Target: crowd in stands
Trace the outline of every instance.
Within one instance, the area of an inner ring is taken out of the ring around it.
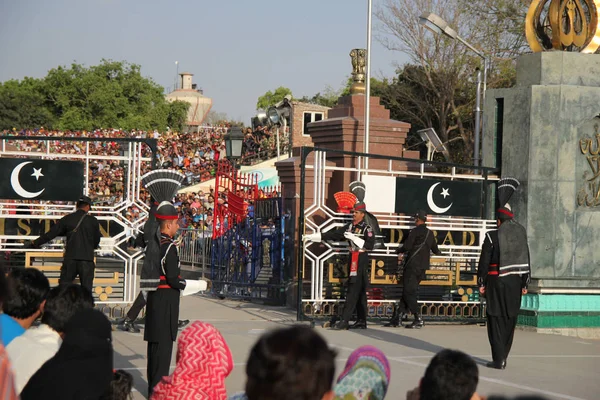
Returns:
[[[91,131],[65,131],[47,130],[43,128],[32,130],[5,130],[0,132],[1,136],[30,136],[33,140],[8,141],[7,149],[28,152],[49,152],[53,154],[65,154],[66,159],[70,155],[83,154],[88,146],[90,154],[94,156],[120,156],[126,150],[121,141],[87,142],[72,140],[59,140],[63,138],[102,138],[107,139],[140,138],[153,138],[158,140],[157,162],[160,167],[177,169],[188,177],[184,183],[188,186],[209,180],[215,177],[217,161],[225,155],[224,136],[231,126],[227,123],[216,126],[208,126],[186,133],[170,131],[160,133],[156,131],[150,132],[137,130],[125,131],[118,129],[99,129]],[[102,202],[111,203],[123,197],[124,172],[123,163],[107,158],[94,161],[90,166],[90,193]],[[276,154],[276,135],[267,127],[258,126],[254,132],[251,127],[245,129],[242,164],[247,164],[271,158]],[[280,148],[284,154],[287,150],[289,134],[282,132],[280,138]],[[35,140],[37,136],[58,137],[56,141]],[[150,163],[144,163],[141,174],[150,170]],[[150,148],[143,146],[143,156],[150,156]]]
[[[112,205],[124,198],[127,172],[123,162],[110,158],[123,155],[124,145],[118,141],[92,142],[60,140],[64,138],[106,138],[111,139],[134,138],[153,138],[158,140],[157,165],[162,168],[177,169],[185,175],[184,187],[211,180],[216,174],[217,161],[225,155],[224,135],[230,127],[229,123],[220,125],[201,127],[195,131],[184,133],[169,131],[161,133],[136,130],[126,131],[118,129],[99,129],[91,131],[66,131],[48,130],[43,128],[32,130],[5,130],[0,132],[1,136],[29,136],[31,140],[7,141],[5,149],[9,151],[38,152],[49,152],[53,154],[65,154],[65,160],[68,156],[85,153],[88,146],[91,156],[101,156],[92,160],[89,166],[89,194],[97,205]],[[210,196],[199,191],[178,199],[183,218],[182,227],[191,227],[210,230],[214,200],[210,201]],[[250,128],[246,128],[245,133],[242,164],[247,164],[270,158],[276,154],[276,135],[272,134],[268,127],[259,126],[254,131]],[[125,218],[131,221],[137,220],[143,211],[135,205],[124,211]],[[283,152],[287,147],[288,134],[281,133],[280,146]],[[143,189],[140,194],[140,199],[149,206],[150,200],[148,193]],[[143,162],[140,175],[149,171],[151,166],[150,162]],[[56,137],[57,141],[35,140],[37,136]],[[143,146],[143,155],[149,157],[151,153],[148,147]]]
[[[266,333],[253,345],[245,365],[246,375],[244,392],[227,396],[226,380],[235,366],[227,341],[213,325],[197,320],[181,333],[177,345],[176,365],[172,374],[163,378],[154,390],[150,400],[200,399],[207,400],[252,400],[275,399],[310,400],[349,400],[358,399],[381,400],[385,398],[416,400],[487,400],[476,392],[479,379],[477,364],[468,354],[454,350],[442,350],[432,358],[422,378],[405,396],[399,393],[387,393],[392,377],[390,363],[382,351],[372,346],[363,346],[352,352],[340,374],[335,378],[336,353],[315,329],[299,325],[280,328]],[[0,270],[0,333],[0,377],[1,399],[122,400],[130,399],[133,388],[133,377],[124,370],[114,370],[111,323],[103,313],[95,309],[92,293],[77,284],[62,285],[51,289],[47,278],[37,269],[14,269],[7,275]],[[530,400],[542,398],[530,396]],[[34,323],[41,318],[40,325]],[[500,397],[486,397],[491,400]]]

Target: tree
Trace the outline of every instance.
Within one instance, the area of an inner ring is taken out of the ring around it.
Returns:
[[[4,128],[12,126],[22,128],[45,126],[63,130],[91,130],[97,128],[112,128],[152,130],[165,130],[167,126],[183,128],[189,104],[181,102],[168,103],[163,94],[163,88],[148,78],[142,77],[139,65],[102,59],[101,64],[87,68],[79,64],[73,64],[69,67],[60,66],[49,71],[45,78],[38,80],[27,78],[20,82],[10,81],[3,84],[0,88],[0,126]]]
[[[337,103],[339,98],[342,94],[344,88],[337,89],[337,90],[327,84],[323,92],[319,92],[311,97],[305,96],[298,100],[305,103],[321,105],[327,107],[334,107]]]
[[[444,143],[458,136],[463,144],[460,152],[446,153],[445,158],[470,163],[473,146],[473,113],[475,93],[474,86],[475,69],[482,66],[481,59],[460,43],[442,35],[434,35],[417,23],[420,14],[424,9],[438,14],[468,42],[477,47],[486,50],[492,57],[492,71],[502,70],[503,74],[493,73],[489,78],[489,86],[493,88],[496,84],[509,85],[513,78],[507,79],[504,74],[514,69],[513,58],[523,50],[523,33],[519,33],[515,18],[507,22],[499,19],[511,10],[520,9],[520,0],[387,0],[375,13],[380,23],[378,39],[388,49],[404,53],[409,56],[411,65],[399,70],[399,74],[392,88],[402,103],[397,103],[400,114],[405,113],[424,127],[433,127]],[[492,14],[488,8],[495,3],[501,4]]]
[[[190,103],[178,100],[170,102],[167,119],[167,123],[170,128],[175,131],[182,131],[187,120],[187,116],[190,105]]]
[[[263,95],[258,98],[256,108],[258,110],[267,110],[269,107],[273,106],[284,99],[286,95],[292,96],[292,91],[288,88],[281,86],[274,90],[274,92],[270,91],[267,92]]]
[[[8,81],[0,85],[0,130],[16,128],[23,129],[30,129],[42,126],[52,128],[54,118],[46,106],[43,97],[38,90],[41,84],[40,80],[30,78],[26,78],[21,82],[14,80]]]

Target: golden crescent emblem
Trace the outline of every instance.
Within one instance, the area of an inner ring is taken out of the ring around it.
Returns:
[[[526,37],[529,45],[533,52],[547,51],[552,49],[585,53],[595,53],[600,46],[600,27],[598,15],[600,8],[600,0],[533,0],[529,8],[526,18]]]

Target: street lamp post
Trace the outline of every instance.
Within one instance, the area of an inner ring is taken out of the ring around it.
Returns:
[[[226,158],[232,163],[233,169],[233,191],[236,191],[235,185],[235,181],[237,178],[237,167],[236,162],[242,155],[242,146],[244,138],[244,135],[240,127],[234,125],[230,130],[224,137],[225,144],[226,150]]]
[[[442,34],[460,42],[484,60],[483,76],[483,90],[482,92],[481,72],[479,69],[477,73],[477,89],[475,113],[476,114],[475,123],[474,166],[480,166],[480,126],[482,118],[481,100],[485,101],[485,94],[487,87],[487,72],[489,65],[489,58],[482,52],[461,38],[456,31],[449,26],[447,22],[437,15],[432,13],[424,13],[419,18],[419,23],[435,34]]]

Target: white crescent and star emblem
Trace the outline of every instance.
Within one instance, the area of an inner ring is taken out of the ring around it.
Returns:
[[[441,214],[445,213],[452,207],[453,203],[445,208],[440,207],[434,202],[433,198],[433,194],[436,187],[442,183],[439,182],[432,185],[429,189],[427,195],[427,203],[430,209],[437,214]],[[448,188],[442,188],[441,194],[444,198],[450,196]]]
[[[28,191],[23,188],[19,179],[19,175],[23,167],[34,162],[28,161],[19,164],[14,168],[11,174],[11,178],[10,182],[13,189],[18,195],[24,198],[29,199],[34,198],[42,194],[45,190],[45,188],[37,192],[32,192]],[[38,181],[40,176],[44,176],[42,173],[42,168],[37,169],[33,167],[33,174],[30,176],[34,176]]]
[[[39,181],[39,177],[44,176],[42,173],[42,168],[36,169],[34,166],[33,171],[34,171],[32,175],[30,175],[36,178],[36,181]]]

